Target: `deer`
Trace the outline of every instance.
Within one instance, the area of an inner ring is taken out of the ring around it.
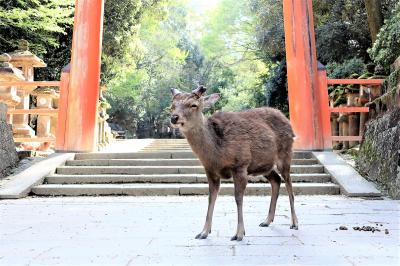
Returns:
[[[221,179],[233,178],[235,199],[237,208],[237,230],[231,241],[242,241],[245,234],[245,230],[243,218],[243,199],[249,175],[263,175],[269,182],[271,186],[271,198],[267,218],[258,226],[267,227],[273,222],[281,183],[281,177],[285,181],[285,185],[289,198],[291,210],[291,222],[290,229],[298,229],[298,221],[294,206],[294,197],[290,173],[290,167],[293,154],[292,148],[295,136],[289,121],[279,110],[267,107],[256,108],[238,112],[216,112],[207,119],[203,114],[203,109],[212,107],[221,97],[217,92],[204,97],[207,87],[200,86],[190,92],[182,92],[175,88],[171,88],[172,98],[170,122],[172,127],[178,128],[187,140],[193,152],[199,159],[205,170],[209,187],[208,204],[206,219],[203,229],[195,238],[200,239],[206,239],[211,232],[213,213],[215,204],[220,187]]]

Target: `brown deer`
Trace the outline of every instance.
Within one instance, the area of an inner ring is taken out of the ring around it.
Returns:
[[[290,174],[290,167],[292,156],[292,147],[294,135],[288,119],[278,110],[265,107],[239,112],[217,112],[209,118],[205,118],[202,112],[203,108],[212,106],[220,99],[219,94],[212,94],[203,98],[206,88],[201,86],[189,93],[184,93],[172,88],[171,123],[175,128],[179,128],[186,138],[193,151],[199,158],[205,169],[209,185],[209,199],[206,220],[203,230],[197,235],[195,239],[206,239],[211,232],[212,219],[215,203],[220,186],[220,180],[233,177],[235,201],[237,205],[238,221],[236,234],[230,240],[241,241],[245,234],[242,209],[244,192],[247,184],[247,175],[263,175],[270,181],[272,192],[268,216],[259,226],[267,228],[274,219],[277,200],[281,182],[281,176],[285,180],[285,184],[290,201],[291,213],[291,229],[298,229],[298,222],[294,207],[294,198]]]

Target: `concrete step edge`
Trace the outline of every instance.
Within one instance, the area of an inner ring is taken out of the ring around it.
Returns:
[[[82,184],[105,183],[150,183],[154,184],[159,183],[208,183],[207,178],[205,174],[187,174],[175,175],[170,175],[53,175],[46,177],[45,182],[48,184]],[[326,183],[331,182],[331,177],[327,174],[292,174],[291,177],[293,183],[301,182],[308,183]],[[249,183],[267,183],[267,179],[262,176],[251,176],[249,179]],[[222,180],[223,183],[233,183],[232,179]]]
[[[78,153],[75,155],[75,159],[118,159],[151,158],[177,158],[175,159],[184,158],[197,158],[192,151],[159,151],[155,152],[145,151],[147,152],[123,153]],[[314,158],[311,152],[294,152],[294,158]]]
[[[32,190],[33,193],[37,195],[48,196],[77,196],[120,195],[144,196],[187,195],[208,195],[208,184],[164,184],[160,185],[148,184],[94,184],[92,185],[43,185],[35,186]],[[318,184],[320,183],[310,184],[298,183],[293,185],[293,190],[296,195],[320,195],[327,194],[334,195],[339,194],[340,191],[339,186],[331,183],[325,184]],[[246,195],[269,195],[271,191],[270,184],[248,184],[246,191]],[[221,184],[221,188],[220,195],[233,195],[234,191],[233,184]],[[285,186],[281,186],[281,193],[285,195],[286,191]]]
[[[58,168],[57,166],[56,173],[61,174],[72,174],[76,175],[87,174],[129,174],[133,175],[142,174],[202,174],[206,172],[202,166],[63,166]],[[305,166],[299,165],[295,165],[291,167],[291,173],[324,173],[324,168],[320,165],[311,165]]]
[[[90,165],[97,166],[125,166],[134,165],[138,166],[142,165],[144,166],[151,165],[155,166],[174,165],[179,166],[180,162],[182,166],[187,165],[201,165],[201,162],[197,158],[183,159],[185,158],[179,159],[155,159],[150,158],[146,159],[96,159],[74,160],[68,160],[66,163],[67,166],[92,166]],[[318,161],[315,159],[292,159],[292,165],[318,165]]]

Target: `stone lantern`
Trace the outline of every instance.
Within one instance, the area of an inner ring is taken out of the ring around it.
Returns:
[[[22,71],[16,68],[10,63],[11,57],[7,54],[2,54],[0,57],[0,82],[24,81],[25,79],[23,75]],[[0,86],[0,103],[4,103],[10,109],[14,109],[16,105],[20,104],[21,98],[17,94],[17,90],[16,86]],[[12,124],[12,116],[8,116],[8,124]]]
[[[41,67],[47,67],[43,60],[39,58],[28,50],[28,42],[23,40],[20,44],[19,49],[11,53],[10,52],[11,59],[11,63],[16,67],[21,69],[25,77],[25,81],[34,81],[34,68]],[[13,122],[13,131],[15,137],[33,137],[35,134],[34,130],[29,126],[29,114],[23,114],[21,115],[14,115]],[[24,109],[26,110],[30,108],[30,95],[32,91],[37,87],[33,86],[23,86],[25,87],[20,87],[17,91],[18,96],[21,98],[21,102],[16,106],[16,109]]]
[[[53,99],[59,98],[59,94],[54,89],[45,87],[41,87],[36,89],[31,93],[31,94],[37,97],[37,109],[54,109]],[[49,115],[38,115],[37,124],[37,137],[54,137],[54,136],[51,131],[51,116]]]

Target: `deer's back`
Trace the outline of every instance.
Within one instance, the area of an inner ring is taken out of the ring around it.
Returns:
[[[272,167],[278,160],[291,160],[293,139],[294,135],[289,120],[278,110],[271,108],[263,107],[240,112],[220,112],[216,113],[208,119],[207,125],[212,133],[213,131],[216,146],[218,146],[222,156],[226,157],[227,163],[236,164],[241,162],[250,164],[249,168],[249,172],[258,172],[257,169]]]

